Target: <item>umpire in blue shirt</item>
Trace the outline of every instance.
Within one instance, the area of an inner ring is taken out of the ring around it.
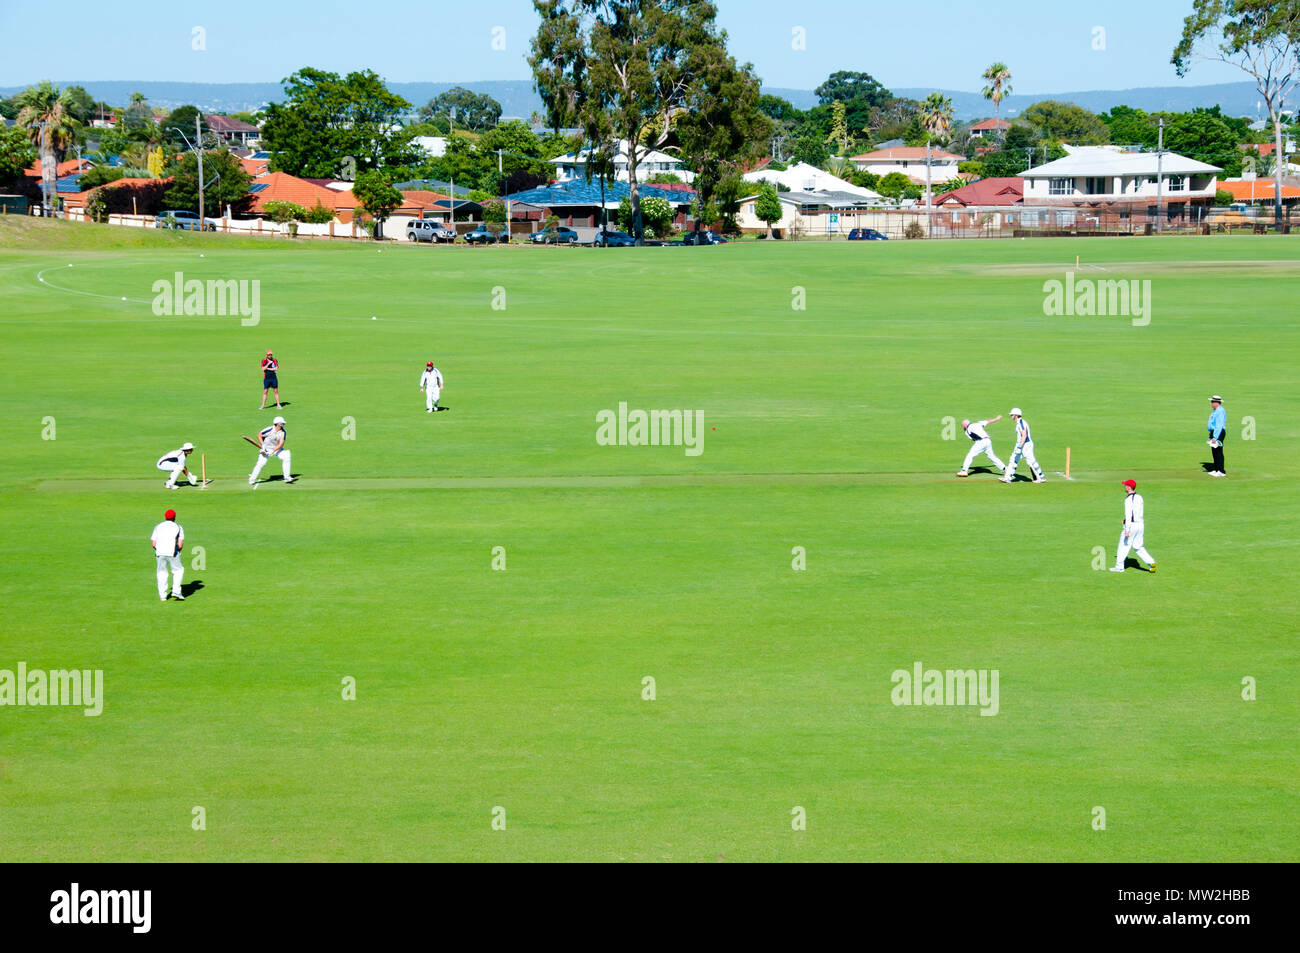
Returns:
[[[1207,425],[1208,435],[1208,443],[1212,450],[1213,462],[1209,475],[1213,477],[1222,477],[1226,475],[1223,447],[1223,441],[1226,435],[1226,414],[1221,396],[1216,395],[1209,398],[1212,408]]]

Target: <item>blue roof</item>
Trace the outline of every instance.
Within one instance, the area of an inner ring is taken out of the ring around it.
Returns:
[[[57,178],[56,185],[56,192],[63,193],[76,193],[81,191],[78,182],[82,173]]]
[[[600,205],[601,189],[598,182],[587,183],[584,179],[576,179],[505,195],[501,199],[543,206],[555,206],[576,205],[583,206]],[[693,200],[693,194],[641,185],[638,190],[642,198],[655,197],[663,198],[675,205],[688,204]],[[606,202],[619,202],[630,196],[630,186],[626,183],[617,181],[606,184],[604,192]]]

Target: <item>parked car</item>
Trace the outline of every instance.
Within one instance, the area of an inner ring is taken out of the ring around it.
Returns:
[[[554,226],[529,234],[529,242],[543,244],[576,244],[578,240],[577,232],[571,228],[563,226]]]
[[[869,228],[854,228],[848,233],[847,240],[888,240],[889,237],[875,229]]]
[[[454,242],[456,237],[456,232],[444,224],[431,219],[413,219],[408,224],[406,234],[407,240],[415,242],[426,241],[435,243]]]
[[[628,234],[620,231],[606,230],[597,233],[591,244],[600,247],[626,247],[635,245],[635,240]]]
[[[470,244],[508,243],[509,235],[504,226],[498,233],[491,230],[484,224],[480,224],[478,227],[464,235],[465,242]]]
[[[211,219],[202,219],[195,213],[187,211],[170,211],[156,216],[155,223],[157,228],[170,228],[188,230],[215,231],[217,226]]]
[[[721,235],[711,230],[690,230],[683,233],[682,238],[682,245],[715,245],[727,243],[727,239]]]

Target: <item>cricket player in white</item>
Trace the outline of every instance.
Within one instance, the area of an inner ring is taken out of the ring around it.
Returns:
[[[1144,546],[1144,502],[1142,496],[1136,492],[1136,482],[1130,479],[1122,482],[1126,489],[1126,496],[1124,508],[1124,518],[1115,567],[1111,567],[1111,572],[1123,572],[1130,550],[1136,550],[1138,557],[1148,565],[1150,572],[1156,572],[1156,562]]]
[[[185,475],[192,486],[196,482],[187,469],[187,457],[194,449],[192,443],[186,442],[178,449],[162,456],[157,462],[158,469],[169,473],[169,477],[165,484],[166,489],[178,489],[176,481],[181,475]]]
[[[439,370],[434,366],[433,361],[429,361],[420,379],[419,387],[426,395],[426,411],[431,413],[438,409],[437,405],[443,385],[443,379]]]
[[[168,597],[167,588],[169,569],[172,575],[172,597],[178,600],[184,600],[181,587],[184,571],[180,556],[184,543],[183,529],[175,522],[176,512],[170,509],[164,515],[164,521],[155,526],[151,535],[151,544],[155,552],[158,590],[161,601],[166,601]]]
[[[1016,469],[1020,460],[1024,459],[1029,465],[1034,475],[1033,483],[1046,483],[1044,476],[1034,454],[1034,446],[1030,429],[1019,407],[1012,409],[1009,413],[1016,423],[1016,445],[1010,459],[1005,473],[1000,482],[1009,483],[1013,481]]]
[[[291,483],[295,481],[291,474],[291,453],[285,446],[287,436],[284,417],[276,416],[271,426],[259,431],[260,450],[256,464],[249,478],[249,485],[256,486],[260,474],[270,457],[274,456],[279,458],[282,464],[283,479],[285,483]]]
[[[1005,471],[1005,464],[997,457],[992,448],[991,440],[985,428],[989,425],[1001,419],[1002,414],[994,418],[978,421],[973,423],[968,419],[962,421],[963,430],[972,443],[961,468],[955,476],[962,477],[968,476],[969,467],[975,458],[983,452],[999,471]]]

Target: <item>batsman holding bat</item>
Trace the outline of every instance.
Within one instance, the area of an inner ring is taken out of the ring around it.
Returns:
[[[291,453],[286,447],[287,435],[284,418],[278,415],[273,421],[272,425],[260,431],[257,440],[246,436],[242,438],[258,447],[259,454],[253,470],[249,477],[249,485],[257,487],[259,475],[270,457],[274,456],[279,458],[282,464],[283,479],[285,483],[293,483],[294,479],[291,474]]]

